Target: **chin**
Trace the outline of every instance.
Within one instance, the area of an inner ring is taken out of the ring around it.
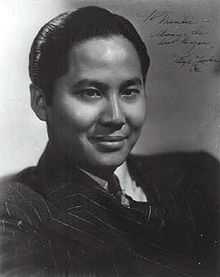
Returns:
[[[116,168],[122,164],[126,159],[128,155],[128,153],[124,154],[125,153],[106,153],[108,154],[103,154],[99,156],[101,157],[97,157],[96,161],[94,161],[94,165],[95,165],[100,168]]]
[[[110,151],[109,149],[101,149],[94,147],[86,150],[87,155],[87,160],[88,166],[95,168],[104,169],[115,169],[123,163],[127,158],[127,157],[131,150],[133,144],[125,144],[122,148],[118,149],[114,149]]]

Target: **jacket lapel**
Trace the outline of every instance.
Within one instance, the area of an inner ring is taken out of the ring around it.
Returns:
[[[60,234],[64,234],[76,240],[76,236],[81,237],[85,240],[97,241],[97,244],[116,239],[126,241],[130,239],[131,234],[133,235],[143,230],[143,221],[128,209],[121,206],[112,195],[105,190],[86,174],[77,168],[68,168],[65,162],[57,161],[57,156],[47,149],[40,160],[38,166],[39,183],[38,188],[39,192],[44,195],[51,211],[51,219],[48,228],[57,230]],[[131,170],[132,177],[136,180],[138,184],[142,186],[153,209],[151,209],[152,217],[150,222],[144,226],[144,231],[147,237],[154,235],[155,228],[162,223],[163,215],[157,204],[157,195],[150,185],[143,176],[149,172],[148,168],[145,168],[145,174],[143,175],[143,164],[139,161],[130,156],[128,160],[129,170]]]

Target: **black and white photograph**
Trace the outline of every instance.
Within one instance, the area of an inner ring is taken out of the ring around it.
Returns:
[[[220,0],[214,0],[34,0],[8,0],[0,2],[0,15],[1,32],[0,41],[0,89],[1,93],[0,114],[0,277],[199,277],[220,277]]]

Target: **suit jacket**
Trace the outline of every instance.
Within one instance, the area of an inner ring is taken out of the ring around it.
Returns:
[[[69,168],[65,163],[59,164],[56,154],[46,150],[36,167],[29,168],[13,176],[3,178],[1,182],[0,207],[1,248],[0,252],[1,266],[1,273],[10,276],[155,276],[218,276],[217,252],[219,243],[218,233],[219,203],[216,194],[218,182],[218,167],[216,161],[205,153],[190,154],[177,154],[146,156],[138,156],[132,155],[128,157],[128,166],[130,174],[143,189],[148,199],[148,216],[143,216],[129,208],[124,207],[109,193],[98,185],[95,181],[78,169]]]

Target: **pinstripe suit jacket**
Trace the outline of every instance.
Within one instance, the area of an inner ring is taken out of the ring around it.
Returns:
[[[2,179],[0,200],[1,238],[1,248],[0,255],[2,276],[49,276],[179,276],[215,276],[216,256],[213,245],[217,246],[217,218],[216,199],[208,203],[206,197],[208,193],[203,190],[207,180],[207,162],[204,169],[199,162],[204,154],[191,155],[180,154],[149,157],[129,156],[128,163],[130,174],[142,188],[148,197],[151,213],[147,220],[128,208],[123,207],[106,191],[101,188],[96,182],[79,170],[70,170],[65,166],[57,168],[55,156],[46,150],[39,162],[38,166],[27,169],[14,176]]]

